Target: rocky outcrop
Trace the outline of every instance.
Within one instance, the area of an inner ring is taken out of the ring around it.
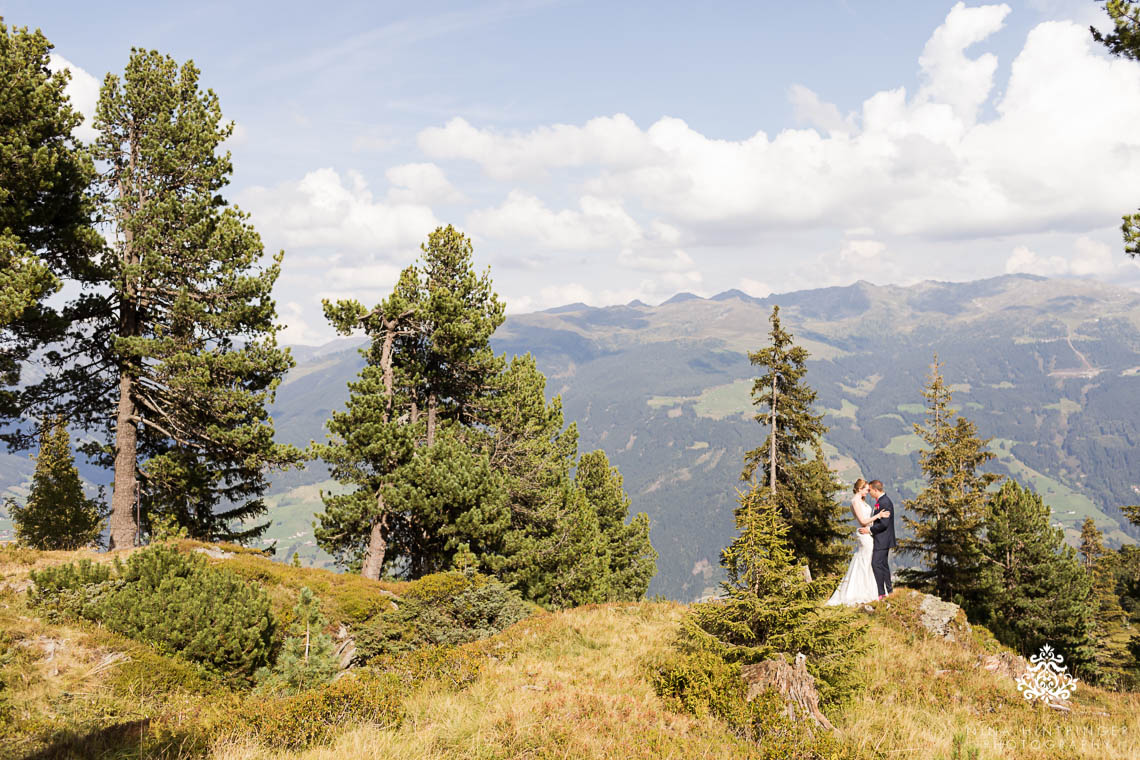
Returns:
[[[962,641],[964,636],[970,632],[971,628],[961,608],[954,603],[944,601],[935,596],[928,594],[924,594],[919,606],[921,626],[930,633],[946,640],[955,642]]]
[[[776,691],[786,702],[788,715],[792,720],[805,719],[832,732],[836,730],[819,708],[819,697],[813,676],[806,670],[806,656],[801,653],[796,655],[794,662],[790,664],[782,654],[759,663],[741,666],[741,675],[747,686],[746,700],[750,701],[769,689]]]
[[[1001,652],[996,654],[980,655],[976,663],[976,667],[1015,680],[1023,676],[1028,666],[1025,658],[1011,652]]]

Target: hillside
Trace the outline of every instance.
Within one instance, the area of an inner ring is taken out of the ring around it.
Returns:
[[[311,726],[329,718],[317,698],[298,703],[251,695],[146,645],[126,640],[90,623],[49,620],[28,606],[24,589],[29,570],[83,557],[106,563],[108,555],[0,550],[0,679],[0,734],[7,757],[207,757],[225,760],[264,758],[504,758],[527,757],[720,758],[769,756],[761,748],[735,737],[716,718],[696,718],[656,696],[648,677],[655,658],[665,651],[685,608],[675,603],[653,602],[592,606],[556,613],[538,613],[491,638],[401,664],[421,673],[378,724],[333,720],[330,735],[307,748],[272,749],[282,738],[266,715],[295,714]],[[873,646],[860,663],[868,685],[851,703],[828,711],[839,732],[837,756],[851,758],[951,758],[956,741],[980,750],[979,758],[1140,758],[1140,697],[1078,685],[1069,712],[1056,712],[1024,700],[1009,676],[978,666],[985,654],[1001,650],[981,629],[957,628],[958,642],[931,635],[920,624],[916,593],[904,591],[866,611]],[[231,568],[264,587],[273,598],[290,595],[300,584],[319,589],[333,618],[356,608],[362,598],[386,603],[380,589],[404,589],[311,569],[289,568],[243,552],[210,563]]]
[[[982,435],[994,437],[995,467],[1040,491],[1072,540],[1083,518],[1093,516],[1113,546],[1132,539],[1117,507],[1140,500],[1140,313],[1140,294],[1098,282],[1017,275],[970,283],[924,283],[905,288],[865,283],[756,298],[732,290],[708,299],[682,294],[655,308],[638,303],[597,309],[578,304],[509,318],[493,339],[496,350],[510,354],[531,352],[548,378],[548,394],[562,394],[567,420],[579,424],[582,452],[602,447],[622,472],[635,510],[648,512],[660,559],[650,593],[688,601],[716,587],[719,550],[727,543],[743,451],[763,441],[763,431],[750,417],[750,367],[746,353],[762,345],[772,304],[780,304],[785,324],[812,354],[808,378],[828,416],[827,450],[844,480],[860,474],[882,478],[892,494],[911,497],[919,485],[918,442],[911,425],[922,418],[920,391],[933,353],[939,353],[960,410],[976,421]],[[359,369],[358,340],[341,339],[323,347],[296,349],[297,365],[280,389],[273,412],[282,439],[300,444],[323,437],[323,422],[346,399],[346,384]],[[322,565],[329,559],[312,544],[312,513],[320,508],[319,491],[335,488],[319,464],[274,479],[269,537],[285,560],[297,551],[307,563]],[[32,471],[27,456],[6,455],[0,462],[0,490],[18,496]],[[89,481],[107,482],[106,474],[83,470]]]

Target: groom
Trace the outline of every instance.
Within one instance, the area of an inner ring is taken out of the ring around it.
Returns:
[[[896,547],[895,531],[893,523],[893,502],[885,494],[881,480],[874,480],[869,483],[869,494],[875,501],[873,514],[884,513],[883,517],[875,521],[868,527],[861,528],[859,532],[870,533],[873,537],[873,546],[871,563],[877,586],[880,600],[894,591],[888,560],[890,549]]]

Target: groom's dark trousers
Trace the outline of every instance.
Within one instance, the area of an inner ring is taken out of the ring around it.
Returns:
[[[894,509],[892,501],[884,494],[877,499],[873,514],[885,510],[890,511],[891,516],[877,520],[869,527],[873,538],[873,546],[871,564],[880,596],[891,593],[893,589],[888,559],[890,549],[896,546],[895,532],[893,523],[894,515]]]

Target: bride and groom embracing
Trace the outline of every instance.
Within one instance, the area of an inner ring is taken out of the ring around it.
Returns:
[[[855,605],[882,599],[891,593],[893,588],[888,560],[889,551],[896,546],[891,500],[884,494],[882,481],[876,480],[868,482],[860,477],[854,484],[851,508],[859,527],[856,534],[857,546],[846,573],[826,605]],[[871,507],[864,498],[869,495],[874,503]]]

